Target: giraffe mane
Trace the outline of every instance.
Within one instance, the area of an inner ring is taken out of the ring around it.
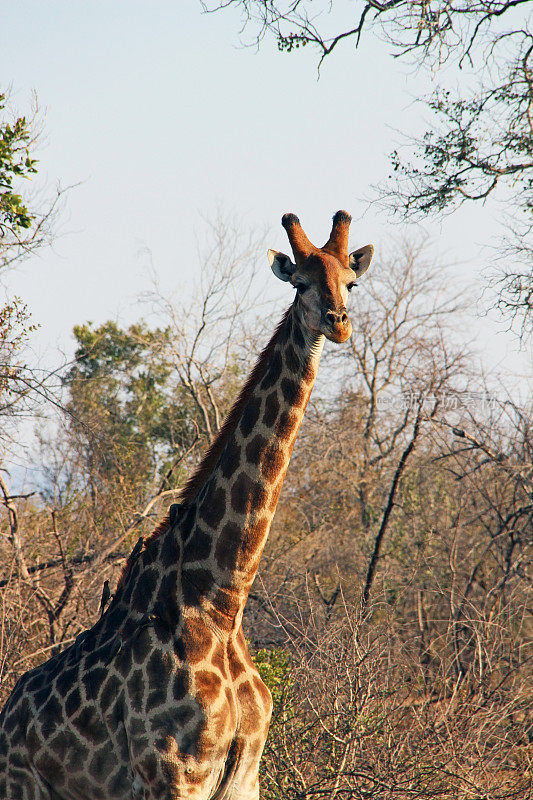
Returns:
[[[112,604],[117,594],[124,584],[131,567],[129,556],[128,556],[123,566],[119,577],[116,585],[114,595],[112,599]]]
[[[270,340],[261,353],[257,361],[225,419],[215,438],[203,456],[200,462],[181,490],[178,498],[180,502],[186,505],[192,502],[203,487],[216,464],[229,438],[234,431],[241,417],[245,407],[255,387],[265,371],[267,365],[284,327],[292,306],[287,309]],[[159,531],[160,526],[155,530]]]
[[[215,438],[204,454],[200,462],[179,492],[178,501],[185,505],[192,503],[204,485],[216,464],[229,438],[234,431],[241,417],[245,407],[255,387],[265,371],[267,365],[284,327],[292,307],[291,305],[283,316],[270,340],[261,353],[255,365],[233,404]],[[168,513],[157,526],[144,540],[143,551],[151,541],[167,531],[170,527],[170,517]],[[133,564],[128,556],[118,581],[115,594],[122,587]]]

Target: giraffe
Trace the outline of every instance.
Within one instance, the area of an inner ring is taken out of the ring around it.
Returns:
[[[163,522],[146,540],[140,539],[126,563],[114,595],[95,625],[59,654],[21,677],[0,716],[0,798],[15,800],[247,800],[259,798],[258,769],[270,722],[272,699],[248,654],[241,624],[243,612],[273,518],[294,443],[314,383],[325,338],[342,344],[353,332],[346,309],[348,295],[358,276],[367,270],[374,250],[370,244],[348,255],[349,213],[336,212],[330,237],[322,249],[311,245],[294,213],[282,217],[295,260],[273,249],[267,252],[274,275],[296,288],[295,298],[259,358],[214,441]]]

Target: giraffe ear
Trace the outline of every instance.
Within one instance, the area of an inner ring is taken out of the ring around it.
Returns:
[[[291,278],[296,266],[286,254],[270,249],[268,251],[268,259],[272,270],[279,279],[286,282],[291,280]]]
[[[349,256],[349,266],[355,273],[358,278],[367,271],[370,265],[374,251],[373,245],[367,245],[352,252]]]

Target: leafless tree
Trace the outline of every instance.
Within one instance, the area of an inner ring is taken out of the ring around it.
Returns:
[[[259,309],[268,310],[269,304],[261,301],[257,278],[258,263],[264,270],[264,237],[242,229],[242,222],[228,217],[219,211],[214,219],[205,219],[206,236],[198,252],[198,278],[196,292],[186,302],[164,293],[154,272],[153,288],[143,298],[161,321],[169,326],[170,334],[167,356],[175,372],[177,386],[189,397],[198,413],[202,435],[209,444],[218,431],[238,380],[244,376],[249,366],[249,358],[257,350],[256,335],[249,324],[254,313],[257,326]]]

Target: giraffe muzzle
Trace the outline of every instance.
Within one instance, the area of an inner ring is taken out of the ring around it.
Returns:
[[[352,332],[352,326],[345,310],[339,312],[330,310],[324,314],[324,323],[322,332],[328,339],[337,343],[345,342],[350,336]]]

